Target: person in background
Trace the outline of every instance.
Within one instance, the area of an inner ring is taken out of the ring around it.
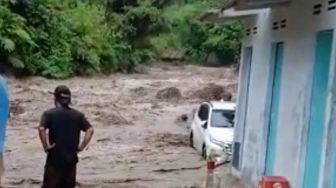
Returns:
[[[70,107],[71,101],[71,93],[69,88],[65,86],[58,86],[54,92],[54,97],[55,107],[43,113],[39,128],[39,136],[44,150],[47,154],[47,158],[46,162],[42,188],[74,188],[76,185],[76,175],[78,159],[78,153],[84,150],[89,143],[94,133],[92,126],[85,117],[84,114]],[[83,140],[80,144],[80,132],[85,131],[85,135]]]
[[[1,71],[0,69],[0,186],[1,184],[1,179],[3,175],[4,171],[4,155],[3,157],[4,151],[5,138],[6,128],[6,124],[9,117],[10,112],[9,107],[9,100],[5,78],[4,73],[0,67]]]

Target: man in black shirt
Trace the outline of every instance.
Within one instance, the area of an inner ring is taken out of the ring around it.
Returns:
[[[39,128],[39,134],[43,148],[47,154],[47,159],[45,167],[44,178],[42,188],[74,188],[76,184],[76,173],[78,158],[77,154],[82,151],[89,143],[93,135],[93,128],[82,113],[69,107],[71,100],[71,93],[69,88],[65,86],[58,86],[55,90],[54,94],[56,107],[47,111],[43,114]],[[82,143],[80,143],[80,132],[82,131],[86,132]],[[46,134],[48,129],[48,135]]]

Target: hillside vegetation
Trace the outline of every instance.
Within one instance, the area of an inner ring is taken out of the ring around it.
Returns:
[[[31,75],[38,75],[51,78],[65,78],[77,75],[89,75],[97,73],[130,72],[139,64],[146,63],[155,58],[164,51],[168,49],[178,49],[184,52],[185,57],[188,61],[199,62],[204,62],[210,52],[215,52],[220,58],[234,60],[239,52],[241,33],[241,27],[239,23],[218,24],[210,23],[202,23],[196,19],[199,14],[224,2],[223,1],[209,0],[188,0],[182,1],[162,0],[30,0],[1,0],[0,5],[0,64],[20,76]]]

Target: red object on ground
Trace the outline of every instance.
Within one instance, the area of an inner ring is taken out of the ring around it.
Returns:
[[[208,159],[207,162],[207,170],[209,171],[213,171],[215,168],[215,162],[212,160]]]
[[[260,182],[259,183],[259,188],[289,188],[289,183],[284,177],[274,176],[264,176]]]

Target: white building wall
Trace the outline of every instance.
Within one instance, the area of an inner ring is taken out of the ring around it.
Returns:
[[[251,19],[246,21],[246,28],[258,26],[258,33],[245,38],[243,44],[244,47],[253,46],[253,53],[248,110],[246,124],[242,157],[242,167],[240,174],[243,180],[255,186],[263,173],[265,160],[268,109],[267,102],[267,97],[270,65],[271,59],[271,44],[275,42],[284,42],[284,57],[282,71],[280,102],[277,142],[276,147],[276,158],[274,172],[276,174],[288,178],[293,188],[301,188],[303,179],[306,140],[308,117],[312,78],[312,74],[315,52],[315,35],[319,31],[336,28],[336,10],[331,11],[327,11],[327,1],[301,0],[296,0],[288,7],[273,9],[265,12],[259,15],[257,19]],[[287,27],[276,31],[272,30],[273,21],[280,21],[287,18]],[[323,2],[323,9],[320,15],[313,15],[313,7],[316,2]],[[333,51],[330,76],[333,75],[335,55],[335,50]],[[321,183],[320,187],[324,188],[326,178],[321,178]],[[329,114],[326,114],[327,121],[325,126],[328,127],[329,119]],[[328,160],[328,158],[322,157],[322,161]],[[328,130],[326,127],[325,132],[327,138]],[[322,167],[321,174],[326,170]],[[329,109],[329,113],[331,105],[327,105]],[[332,82],[329,83],[331,89]],[[325,167],[324,162],[321,165]],[[325,141],[324,145],[328,145]]]
[[[260,159],[262,151],[259,145],[263,142],[263,137],[259,136],[263,128],[264,122],[265,105],[266,93],[267,85],[267,77],[269,69],[269,63],[271,48],[269,43],[269,48],[260,48],[257,46],[263,46],[269,39],[267,36],[269,32],[269,28],[267,27],[269,20],[269,11],[266,11],[256,19],[249,20],[248,27],[251,28],[258,27],[257,34],[245,39],[244,46],[253,46],[253,51],[251,69],[250,83],[248,101],[249,101],[247,110],[246,123],[245,133],[244,137],[245,141],[243,144],[242,155],[242,172],[241,174],[244,178],[254,182],[258,180],[261,172],[259,166],[262,160]],[[265,58],[260,58],[254,54],[263,54]]]

